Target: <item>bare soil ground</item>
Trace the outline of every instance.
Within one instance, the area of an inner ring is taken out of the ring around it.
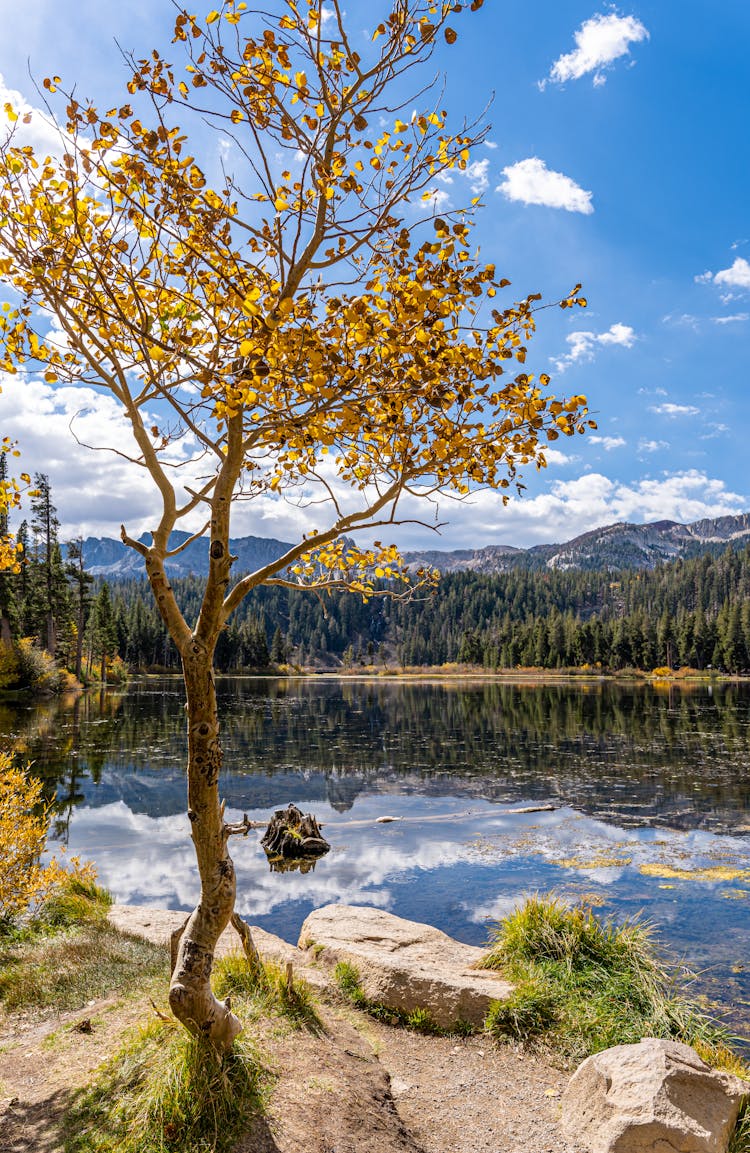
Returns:
[[[386,1026],[351,1008],[335,991],[320,990],[323,1035],[280,1029],[269,1023],[256,1036],[273,1081],[267,1113],[237,1146],[237,1153],[434,1153],[580,1153],[563,1139],[558,1124],[560,1096],[567,1074],[518,1048],[494,1046],[487,1038],[430,1037]],[[0,1153],[63,1153],[62,1127],[65,1111],[76,1091],[90,1083],[97,1067],[115,1050],[126,1033],[153,1012],[147,997],[124,1000],[112,997],[89,1004],[84,1010],[45,1018],[17,1015],[4,1019],[0,1041]],[[142,909],[139,916],[130,910],[116,921],[155,940],[164,941],[181,915]],[[312,973],[319,989],[324,980]],[[223,947],[235,947],[229,937]]]

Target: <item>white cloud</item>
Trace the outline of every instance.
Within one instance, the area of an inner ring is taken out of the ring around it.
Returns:
[[[544,161],[536,157],[530,157],[504,168],[503,173],[505,179],[497,188],[507,199],[521,202],[528,205],[538,205],[563,209],[567,211],[593,214],[592,193],[580,187],[570,178],[562,173],[548,169]]]
[[[677,404],[670,402],[665,402],[659,405],[651,406],[649,410],[655,414],[665,416],[669,418],[675,418],[685,416],[695,416],[700,414],[700,409],[694,406]]]
[[[464,170],[456,169],[450,172],[446,171],[440,173],[435,176],[435,184],[427,189],[421,200],[420,206],[423,211],[433,212],[446,211],[453,206],[451,194],[445,188],[455,186],[457,178],[464,178],[468,183],[472,193],[478,195],[485,191],[489,186],[489,157],[469,163]]]
[[[520,546],[564,540],[616,520],[669,519],[690,520],[747,511],[747,498],[726,490],[724,482],[696,471],[622,483],[595,472],[567,480],[549,478],[547,490],[533,497],[512,497],[505,507],[500,492],[478,492],[462,501],[441,499],[439,505],[408,495],[399,508],[400,515],[413,523],[377,530],[377,537],[398,543],[404,549],[477,547],[478,543],[507,543]],[[48,473],[66,540],[78,534],[115,537],[123,520],[133,536],[154,527],[154,495],[148,476],[125,460],[103,452],[90,452],[77,446],[67,427],[72,416],[85,407],[75,426],[88,443],[130,444],[130,434],[112,398],[84,388],[54,389],[40,382],[5,377],[0,382],[0,429],[21,442],[20,468]],[[316,493],[304,491],[305,501],[297,505],[281,499],[241,502],[234,508],[232,533],[238,536],[250,534],[293,541],[316,523],[323,524],[323,509],[313,503]],[[333,471],[325,475],[347,512],[359,498],[334,478]],[[570,467],[577,460],[554,445],[545,451],[549,465]],[[644,440],[638,446],[641,453],[655,453],[668,446],[665,442]],[[444,534],[435,534],[427,525],[447,521]],[[185,528],[198,528],[199,515]]]
[[[731,431],[730,426],[721,422],[711,422],[708,426],[708,431],[701,435],[700,440],[710,440],[725,435]]]
[[[451,206],[451,198],[449,193],[443,189],[433,187],[427,189],[420,202],[420,206],[421,210],[430,214],[445,210]]]
[[[686,313],[680,314],[666,314],[662,319],[662,323],[672,326],[692,329],[693,331],[698,332],[700,328],[700,320],[696,315]]]
[[[662,440],[641,439],[638,444],[638,451],[642,453],[652,453],[670,449],[670,443]]]
[[[0,429],[20,444],[19,468],[31,473],[42,472],[49,476],[54,500],[67,540],[77,534],[117,536],[122,522],[136,535],[154,526],[154,486],[145,470],[107,451],[90,451],[76,443],[70,427],[82,443],[94,446],[114,446],[122,451],[135,450],[130,427],[114,397],[84,386],[53,387],[37,380],[0,374]],[[189,436],[171,446],[170,459],[175,464],[187,462],[195,445]],[[202,465],[192,470],[187,464],[178,479],[194,486]],[[199,528],[200,517],[186,527]]]
[[[512,497],[505,507],[498,492],[485,491],[474,494],[457,510],[453,502],[440,502],[437,520],[451,522],[444,537],[412,528],[399,530],[393,537],[404,549],[476,548],[480,544],[511,544],[525,547],[540,543],[562,542],[585,532],[619,521],[645,522],[668,519],[686,523],[706,517],[740,514],[750,508],[748,497],[727,490],[724,481],[696,469],[625,481],[614,479],[597,472],[590,472],[572,479],[554,479],[546,491],[533,497]],[[421,515],[415,499],[407,507],[412,515]],[[662,442],[652,442],[654,453],[664,446]]]
[[[587,362],[593,360],[597,346],[619,346],[630,349],[637,339],[634,329],[630,326],[617,322],[607,330],[599,334],[588,331],[577,331],[569,334],[565,339],[570,347],[569,351],[553,361],[556,371],[563,372],[572,364],[579,362]]]
[[[722,325],[726,325],[746,322],[750,317],[750,313],[745,312],[735,314],[717,317],[713,317],[712,319],[715,324]]]
[[[548,467],[550,465],[566,466],[576,462],[579,458],[574,455],[567,454],[551,447],[548,447],[543,450]]]
[[[649,33],[643,24],[634,16],[620,16],[614,12],[607,14],[597,14],[584,22],[574,35],[576,47],[572,52],[560,56],[551,67],[548,79],[539,83],[542,89],[549,81],[560,84],[580,78],[589,73],[594,72],[593,82],[595,86],[602,86],[607,79],[602,70],[609,67],[618,59],[629,54],[631,44],[648,39]]]
[[[489,181],[488,172],[490,163],[488,158],[475,161],[469,164],[463,174],[469,181],[472,192],[478,194],[486,190],[489,185]]]
[[[7,86],[4,77],[0,73],[0,108],[9,103],[19,118],[13,127],[15,142],[23,146],[31,146],[37,154],[44,155],[48,154],[55,155],[61,152],[63,137],[53,118],[47,113],[31,105],[20,92]],[[6,117],[3,112],[0,132],[4,133],[9,125]],[[28,123],[23,122],[28,118]]]
[[[280,885],[278,875],[271,873],[258,837],[232,845],[237,881],[237,911],[250,918],[263,916],[291,902],[306,901],[317,907],[331,903],[388,907],[393,904],[394,879],[469,862],[493,869],[492,860],[479,859],[470,837],[480,831],[493,836],[515,834],[530,819],[489,811],[479,824],[448,819],[437,837],[425,837],[418,822],[400,824],[395,835],[379,830],[374,838],[361,831],[353,846],[347,827],[351,819],[372,821],[383,812],[383,801],[376,797],[359,799],[345,821],[325,802],[316,800],[316,815],[323,824],[334,848],[319,868],[307,873],[288,872]],[[71,817],[69,851],[94,859],[100,880],[120,903],[190,907],[198,900],[198,881],[188,822],[183,812],[157,817],[133,810],[122,799],[96,807],[80,806]],[[534,822],[550,827],[551,836],[560,818],[557,812]],[[268,820],[271,811],[254,809],[247,814],[253,819]],[[227,818],[240,819],[240,810],[227,809]],[[408,811],[408,800],[399,797],[399,809]]]
[[[589,435],[586,439],[591,445],[600,445],[606,451],[610,451],[625,446],[626,442],[624,438],[619,436],[615,437],[607,436]]]
[[[720,286],[726,286],[744,289],[750,289],[750,264],[745,258],[737,257],[729,268],[714,273],[709,270],[695,277],[696,283],[713,283]]]

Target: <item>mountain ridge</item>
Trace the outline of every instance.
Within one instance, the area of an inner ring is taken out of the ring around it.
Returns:
[[[750,513],[699,519],[685,524],[675,521],[663,520],[642,524],[618,522],[590,530],[562,543],[540,544],[527,548],[506,544],[488,544],[475,549],[404,551],[404,559],[411,566],[431,566],[442,572],[472,571],[487,574],[509,572],[515,569],[651,569],[662,563],[692,556],[702,552],[716,552],[730,545],[750,542]],[[145,577],[141,557],[117,539],[89,537],[83,543],[84,564],[92,575],[116,579]],[[292,546],[289,542],[250,535],[230,539],[230,551],[236,557],[235,572],[251,572],[279,558]],[[206,575],[208,568],[208,543],[205,537],[190,541],[176,556],[167,559],[166,566],[171,576]],[[174,532],[171,547],[178,548],[189,540],[190,533]],[[141,541],[149,544],[150,534],[143,534]]]

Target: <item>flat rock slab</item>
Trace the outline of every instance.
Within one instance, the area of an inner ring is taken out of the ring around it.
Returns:
[[[340,962],[349,962],[358,972],[362,990],[367,999],[400,1012],[408,1013],[424,1008],[441,1028],[450,1028],[460,1021],[481,1027],[492,1001],[506,999],[514,987],[491,970],[480,970],[475,967],[486,951],[457,941],[434,927],[404,919],[376,908],[339,905],[329,905],[314,911],[304,921],[298,944],[330,969]]]
[[[593,1153],[725,1153],[743,1098],[750,1093],[750,1083],[709,1067],[690,1046],[671,1040],[644,1038],[640,1043],[613,1047],[588,1057],[575,1072],[562,1098],[562,1127],[567,1136],[576,1139]]]
[[[108,920],[122,931],[145,938],[169,951],[172,932],[184,924],[187,915],[185,911],[113,904],[109,909]],[[310,958],[293,945],[257,926],[250,926],[253,940],[263,960],[284,964],[291,962],[296,973],[313,985],[321,987],[327,983],[325,976],[315,969],[309,967]],[[242,944],[236,930],[230,925],[222,934],[217,945],[216,956],[220,957],[235,952],[242,952]]]

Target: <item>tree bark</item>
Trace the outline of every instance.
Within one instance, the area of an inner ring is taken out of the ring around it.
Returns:
[[[201,887],[200,902],[189,918],[181,938],[170,986],[170,1007],[177,1018],[189,1031],[205,1035],[219,1051],[228,1051],[242,1026],[228,1005],[218,1000],[211,989],[210,979],[216,943],[233,915],[235,896],[235,870],[228,851],[226,831],[218,791],[218,780],[222,759],[211,652],[194,639],[182,656],[187,698],[188,730],[188,814],[198,864]]]

